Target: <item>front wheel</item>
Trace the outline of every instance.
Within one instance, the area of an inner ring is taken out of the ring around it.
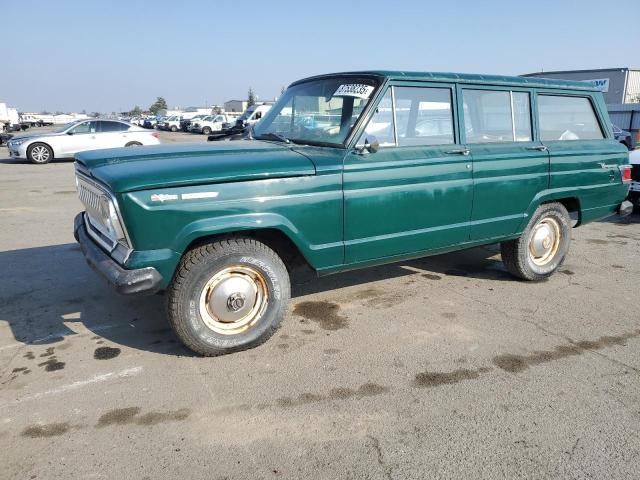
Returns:
[[[231,238],[221,241],[208,243],[191,249],[183,257],[167,294],[167,313],[169,321],[176,334],[185,345],[196,353],[207,356],[213,356],[251,348],[263,343],[275,333],[285,315],[290,294],[290,283],[287,269],[278,255],[263,243],[249,238]]]
[[[534,213],[521,237],[517,239],[501,243],[502,260],[509,272],[519,278],[531,281],[538,281],[548,278],[562,263],[569,249],[571,234],[571,222],[569,214],[564,206],[559,203],[542,204]]]
[[[28,147],[27,152],[27,156],[29,160],[33,163],[38,164],[45,164],[52,160],[54,155],[52,149],[47,145],[43,143],[34,143]]]
[[[207,135],[211,134],[212,131],[210,127],[205,127],[202,129],[202,133],[205,135]]]
[[[175,132],[174,133],[178,131],[176,130],[178,130],[176,126],[171,126],[170,128],[171,132]]]

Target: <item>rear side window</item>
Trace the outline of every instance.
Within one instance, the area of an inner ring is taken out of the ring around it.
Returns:
[[[468,143],[492,143],[522,141],[526,142],[532,140],[529,92],[519,92],[488,90],[463,89],[463,102],[466,139]]]
[[[538,94],[538,104],[540,136],[542,141],[561,140],[577,140],[600,139],[604,138],[602,131],[590,100],[585,97],[576,97],[553,95],[542,95]]]
[[[394,87],[395,101],[395,117],[397,128],[398,145],[403,146],[441,145],[454,143],[451,89],[447,88],[417,87]]]
[[[101,121],[101,132],[104,133],[124,131],[128,130],[129,126],[125,124],[120,122],[106,121]]]

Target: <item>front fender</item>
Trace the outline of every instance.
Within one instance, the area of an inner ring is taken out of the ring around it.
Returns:
[[[184,252],[194,241],[208,236],[264,229],[274,229],[278,230],[288,237],[297,247],[309,263],[313,265],[313,247],[294,224],[284,216],[273,213],[249,213],[247,214],[231,215],[197,220],[186,225],[179,231],[171,247],[175,252]]]

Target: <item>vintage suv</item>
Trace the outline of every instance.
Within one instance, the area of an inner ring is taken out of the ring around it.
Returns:
[[[302,264],[321,275],[500,242],[505,266],[517,278],[536,281],[550,276],[561,264],[569,249],[573,212],[578,226],[613,214],[629,214],[633,206],[625,201],[631,180],[627,149],[614,138],[601,92],[588,83],[498,76],[378,71],[317,76],[293,83],[245,140],[82,152],[76,155],[77,189],[86,210],[75,218],[75,235],[89,264],[125,294],[166,292],[168,320],[183,343],[201,355],[216,355],[256,346],[274,334],[287,310],[292,266]]]

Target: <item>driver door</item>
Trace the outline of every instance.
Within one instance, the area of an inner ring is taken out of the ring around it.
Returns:
[[[95,149],[97,141],[98,125],[98,121],[86,121],[77,125],[61,138],[61,153],[66,156],[71,156],[81,151]]]
[[[453,84],[400,83],[389,87],[377,106],[358,144],[364,144],[364,138],[375,136],[380,142],[380,149],[374,153],[361,153],[357,149],[346,155],[344,167],[345,242],[346,263],[350,264],[397,256],[409,256],[421,252],[440,249],[468,241],[473,192],[471,161],[465,146],[458,142],[456,92]]]

